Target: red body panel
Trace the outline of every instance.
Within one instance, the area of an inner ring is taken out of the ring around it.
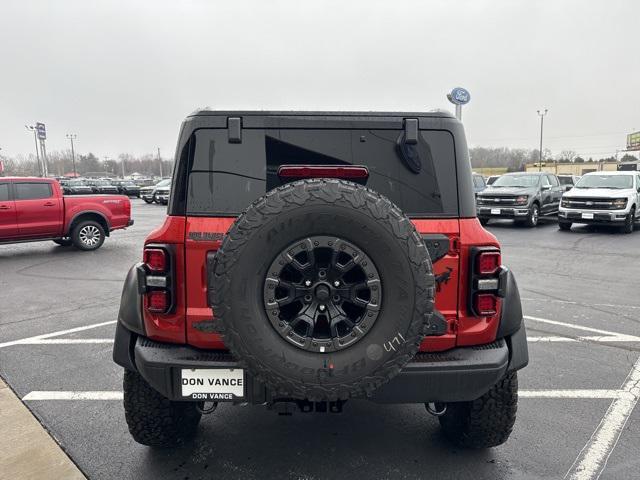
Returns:
[[[63,196],[59,183],[54,180],[39,178],[14,177],[3,178],[2,182],[14,183],[19,182],[26,182],[49,183],[52,188],[52,195],[48,198],[23,200],[16,199],[11,201],[0,202],[0,241],[23,240],[68,236],[71,223],[77,215],[88,212],[98,213],[106,219],[110,230],[125,228],[129,225],[131,209],[128,197],[120,195],[103,195]]]
[[[223,349],[224,345],[219,335],[194,328],[194,323],[212,321],[212,313],[207,303],[207,278],[206,261],[207,253],[214,252],[220,247],[223,235],[233,223],[234,218],[192,217],[167,217],[164,225],[149,235],[144,245],[154,243],[177,244],[175,260],[178,290],[178,299],[175,312],[169,315],[155,315],[145,311],[145,321],[149,336],[154,339],[175,342],[184,342],[200,348]],[[499,322],[500,310],[492,317],[474,317],[468,309],[469,256],[471,246],[492,246],[500,248],[496,238],[485,230],[476,218],[466,219],[414,220],[414,224],[419,233],[440,233],[449,236],[451,246],[449,252],[434,264],[434,275],[439,275],[450,270],[450,280],[438,284],[435,307],[448,320],[449,326],[446,335],[425,338],[421,345],[421,351],[440,351],[463,345],[473,345],[491,343],[495,338]]]

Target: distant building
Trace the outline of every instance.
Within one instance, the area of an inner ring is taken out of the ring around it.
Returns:
[[[560,163],[552,161],[547,161],[542,163],[541,171],[562,175],[574,175],[581,176],[587,173],[598,171],[616,171],[621,164],[617,162],[607,161],[599,161],[579,163]],[[526,164],[525,170],[528,172],[536,172],[540,170],[538,163]],[[628,164],[632,162],[624,162]]]

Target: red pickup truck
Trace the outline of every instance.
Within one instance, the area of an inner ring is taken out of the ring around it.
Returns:
[[[51,240],[60,245],[67,246],[72,244],[81,250],[94,250],[100,247],[112,230],[125,228],[133,224],[131,217],[131,205],[127,196],[119,195],[86,195],[74,197],[64,196],[58,181],[42,178],[18,177],[0,177],[0,244],[33,241]]]

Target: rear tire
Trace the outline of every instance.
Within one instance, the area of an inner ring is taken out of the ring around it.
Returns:
[[[634,231],[635,215],[635,207],[632,207],[628,215],[625,220],[624,226],[622,228],[623,233],[629,234],[633,232]]]
[[[569,231],[571,229],[572,223],[572,222],[563,221],[559,220],[558,223],[559,230],[565,231]]]
[[[517,373],[513,372],[508,374],[481,397],[473,401],[452,403],[448,404],[445,414],[439,418],[444,435],[452,442],[457,445],[466,448],[480,449],[493,447],[504,443],[510,436],[516,419],[518,391]]]
[[[149,204],[153,203],[153,200],[152,199],[144,198],[143,197],[144,202],[148,204]]]
[[[485,226],[489,224],[490,219],[488,218],[479,218],[479,220],[482,226]]]
[[[123,384],[125,417],[129,431],[136,442],[144,445],[158,447],[169,447],[177,445],[195,436],[201,415],[197,408],[197,403],[172,401],[163,396],[149,385],[137,372],[125,370]]]
[[[95,250],[101,247],[105,239],[105,231],[101,224],[93,220],[81,221],[77,226],[74,227],[72,234],[71,239],[75,247],[81,250],[88,251]]]

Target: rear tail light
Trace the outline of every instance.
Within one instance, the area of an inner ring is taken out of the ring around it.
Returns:
[[[144,251],[143,260],[146,265],[150,271],[155,272],[162,272],[166,271],[167,267],[167,255],[164,249],[156,248],[146,248]]]
[[[470,251],[471,271],[471,282],[469,288],[469,306],[473,315],[479,317],[484,317],[496,315],[500,303],[502,274],[505,270],[501,263],[501,253],[496,247],[472,247]]]
[[[476,273],[483,275],[489,275],[493,274],[500,268],[501,264],[501,256],[500,252],[494,251],[488,252],[481,252],[477,254],[476,261]]]
[[[482,316],[490,316],[496,314],[497,310],[498,299],[496,295],[492,294],[475,294],[474,301],[474,308],[477,313]]]
[[[282,179],[322,178],[358,179],[367,179],[369,175],[368,167],[362,166],[318,165],[320,166],[304,165],[284,165],[278,168],[278,176]]]
[[[170,304],[170,300],[169,293],[165,290],[153,290],[146,293],[145,302],[146,307],[150,312],[157,313],[163,313],[167,311]]]
[[[148,312],[156,314],[163,314],[170,313],[172,309],[172,300],[175,298],[173,290],[174,286],[171,251],[170,246],[159,246],[153,245],[144,248],[143,257],[143,267],[144,281],[143,285],[144,299],[144,306]]]

